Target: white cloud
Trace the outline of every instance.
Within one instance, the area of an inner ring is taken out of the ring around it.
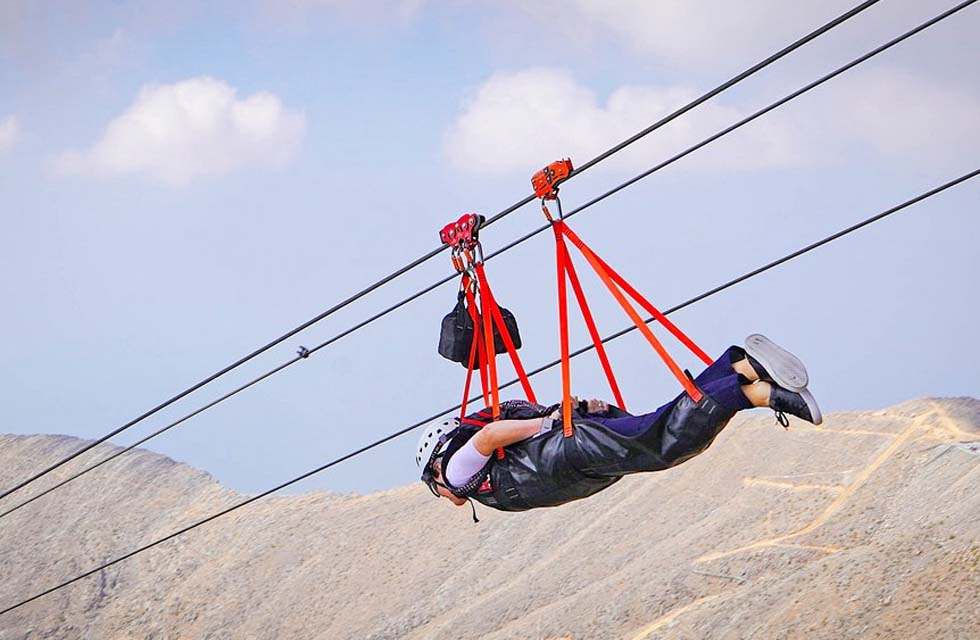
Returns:
[[[741,171],[837,163],[854,152],[875,153],[884,158],[938,165],[961,164],[980,148],[980,97],[974,91],[901,70],[878,67],[845,76],[774,112],[680,161],[674,171]],[[463,171],[500,173],[532,171],[551,159],[567,156],[580,163],[635,134],[699,95],[689,88],[624,86],[613,91],[604,104],[567,72],[538,68],[514,73],[499,73],[488,79],[465,105],[445,135],[445,152],[454,166]],[[648,168],[744,118],[765,103],[740,108],[725,104],[714,98],[609,159],[606,164],[637,170]]]
[[[13,114],[3,119],[0,119],[0,153],[4,152],[12,148],[16,142],[19,132],[19,126],[18,119]]]
[[[239,100],[234,88],[219,80],[208,77],[198,77],[167,85],[145,85],[132,105],[108,124],[100,139],[89,150],[64,152],[56,159],[55,167],[63,173],[101,176],[127,174],[142,174],[171,185],[184,185],[196,178],[225,174],[246,166],[272,166],[284,164],[292,155],[302,139],[305,127],[304,114],[286,109],[278,97],[268,92],[259,92]]]
[[[928,163],[950,159],[973,158],[980,145],[980,96],[966,89],[939,82],[898,69],[879,68],[846,78],[832,88],[828,96],[832,109],[840,115],[839,123],[849,135],[871,146],[880,153],[891,156],[922,156],[921,161]]]
[[[685,0],[660,0],[656,2],[645,0],[577,0],[578,9],[587,18],[601,23],[627,40],[632,47],[639,51],[649,51],[667,58],[701,63],[716,61],[721,56],[748,49],[763,36],[785,25],[786,17],[801,24],[816,23],[812,16],[827,12],[818,10],[819,3],[792,3],[789,7],[784,0],[752,0],[748,2],[732,2],[728,0],[719,0],[710,4]]]
[[[692,89],[631,86],[619,87],[602,105],[591,90],[577,83],[570,74],[558,70],[538,68],[514,73],[497,73],[482,85],[446,133],[445,152],[457,169],[473,171],[502,172],[532,170],[548,160],[567,155],[580,163],[627,138],[698,96]],[[762,127],[752,123],[737,134],[738,144],[721,144],[682,161],[685,168],[750,170],[799,164],[793,130],[779,116],[768,118]],[[633,145],[608,163],[631,168],[647,168],[747,115],[738,109],[711,101]]]
[[[686,0],[539,0],[533,3],[512,1],[511,7],[529,16],[549,31],[558,30],[573,44],[607,47],[613,43],[621,44],[637,53],[657,56],[675,65],[712,68],[732,58],[759,57],[850,8],[847,0],[826,0],[822,2],[787,2],[783,0],[705,0],[694,2]]]

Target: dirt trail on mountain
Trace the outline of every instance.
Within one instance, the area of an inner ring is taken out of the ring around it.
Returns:
[[[0,618],[0,640],[55,638],[169,639],[318,638],[394,639],[529,638],[567,639],[918,638],[980,638],[980,400],[918,399],[882,411],[830,414],[821,428],[795,422],[786,433],[765,413],[740,414],[706,453],[670,471],[632,476],[593,498],[556,508],[511,515],[480,508],[481,524],[473,525],[469,510],[435,500],[421,484],[363,496],[315,494],[264,499]],[[138,449],[0,521],[0,609],[241,500],[200,471]],[[81,441],[59,436],[0,436],[0,488],[12,485],[77,448]],[[43,488],[81,468],[72,463],[37,485]],[[32,493],[28,489],[0,503],[6,508]],[[102,444],[82,465],[114,450]]]

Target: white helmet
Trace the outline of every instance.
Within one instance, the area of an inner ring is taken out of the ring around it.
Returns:
[[[416,463],[425,476],[430,464],[447,440],[446,435],[458,426],[458,419],[452,418],[430,423],[425,429],[418,442],[416,456]]]

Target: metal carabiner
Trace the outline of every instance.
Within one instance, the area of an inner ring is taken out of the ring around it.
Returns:
[[[457,272],[461,273],[465,271],[466,267],[466,263],[462,256],[462,249],[456,246],[451,252],[450,256],[453,265]]]
[[[558,209],[558,216],[559,220],[563,220],[564,218],[561,202],[556,189],[555,189],[551,198],[542,198],[540,199],[542,210],[546,218],[550,223],[554,223],[554,219],[551,214],[551,213],[546,204],[549,199],[553,200],[556,202]]]

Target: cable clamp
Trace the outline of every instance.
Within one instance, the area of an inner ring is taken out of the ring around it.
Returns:
[[[304,346],[300,346],[297,351],[298,356],[301,358],[308,358],[311,353],[309,349]]]

